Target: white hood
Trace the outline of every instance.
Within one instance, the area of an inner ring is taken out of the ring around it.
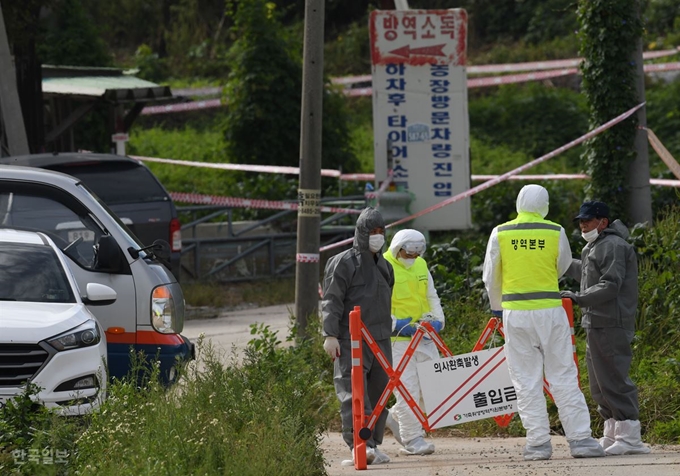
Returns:
[[[519,193],[516,200],[516,207],[517,213],[526,212],[539,214],[543,219],[548,214],[549,208],[549,195],[546,189],[539,185],[531,184],[523,187]]]
[[[35,343],[60,334],[76,327],[85,321],[89,313],[82,303],[47,303],[0,301],[0,343]]]
[[[397,232],[392,239],[389,249],[393,257],[397,258],[397,254],[404,244],[408,242],[416,242],[422,244],[423,250],[426,245],[426,241],[424,235],[420,232],[416,230],[412,229],[404,229]]]

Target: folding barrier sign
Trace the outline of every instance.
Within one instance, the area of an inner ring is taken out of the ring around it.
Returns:
[[[351,372],[354,450],[354,469],[366,469],[366,441],[370,438],[378,418],[384,409],[391,394],[397,389],[426,431],[485,418],[493,417],[500,427],[507,427],[516,409],[516,393],[509,375],[503,346],[483,350],[496,331],[504,337],[501,320],[495,316],[490,319],[474,347],[472,353],[454,356],[429,322],[416,323],[417,328],[403,357],[393,368],[361,320],[361,310],[358,305],[349,313],[352,367]],[[420,342],[426,335],[432,339],[444,357],[440,359],[418,364],[417,370],[427,414],[423,411],[399,379]],[[389,377],[389,381],[370,415],[366,415],[364,407],[363,340],[367,344]],[[575,364],[578,370],[571,299],[562,299],[563,305],[569,319]],[[552,400],[548,382],[544,380],[544,390]]]

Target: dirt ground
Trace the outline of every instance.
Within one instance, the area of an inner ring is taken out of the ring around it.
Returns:
[[[525,438],[461,438],[449,437],[429,438],[436,446],[435,454],[425,456],[406,456],[398,454],[399,446],[392,436],[386,435],[381,449],[392,459],[389,464],[366,467],[369,474],[383,474],[393,476],[417,475],[422,476],[589,476],[680,476],[680,446],[653,446],[651,455],[611,456],[603,458],[575,459],[570,456],[568,444],[562,436],[553,436],[553,458],[547,461],[525,462],[521,456]],[[362,473],[351,466],[341,466],[342,460],[350,459],[352,455],[340,436],[340,432],[326,434],[322,444],[329,476],[338,476]]]

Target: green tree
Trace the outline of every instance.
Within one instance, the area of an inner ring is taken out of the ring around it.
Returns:
[[[239,162],[248,163],[296,166],[299,162],[300,119],[301,109],[302,67],[299,45],[293,44],[291,37],[282,25],[274,5],[263,0],[251,0],[235,5],[235,1],[229,3],[234,24],[231,32],[236,38],[229,53],[231,71],[224,91],[229,104],[224,126],[228,155]],[[345,102],[337,99],[338,94],[327,88],[324,98],[323,148],[322,167],[356,171],[359,165],[350,148],[348,118]]]
[[[636,68],[631,58],[642,32],[642,24],[638,17],[639,0],[580,0],[577,14],[581,27],[581,53],[584,58],[581,68],[583,77],[583,90],[589,105],[589,118],[592,128],[601,125],[636,105],[638,100],[636,89]],[[597,198],[610,204],[614,216],[627,217],[628,180],[627,173],[630,164],[635,158],[634,142],[637,123],[635,115],[588,141],[584,155],[587,171],[591,178],[585,194],[590,198]]]
[[[86,13],[80,0],[57,0],[49,16],[45,18],[46,27],[38,45],[38,55],[42,64],[86,66],[109,66],[113,63],[108,53],[106,45],[99,35],[98,30]]]

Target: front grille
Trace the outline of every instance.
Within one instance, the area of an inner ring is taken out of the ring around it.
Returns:
[[[50,357],[50,353],[38,344],[12,344],[0,343],[0,387],[16,387],[21,386],[33,378],[33,377]]]

